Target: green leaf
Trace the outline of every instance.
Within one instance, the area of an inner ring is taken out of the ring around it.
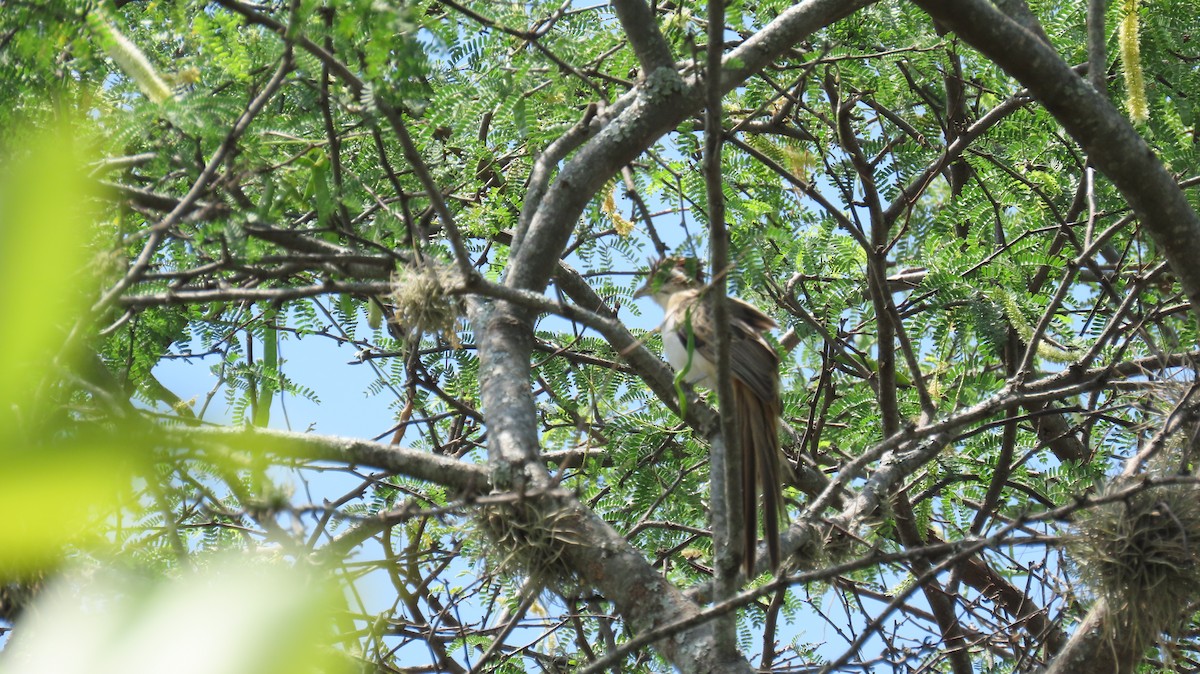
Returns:
[[[0,175],[0,277],[0,314],[9,326],[0,331],[0,368],[6,374],[0,378],[0,414],[6,414],[12,405],[27,401],[55,360],[63,357],[66,334],[74,320],[85,312],[86,291],[90,289],[90,255],[86,245],[90,229],[89,206],[97,195],[86,179],[74,139],[77,129],[65,124],[21,135],[19,144],[3,153],[5,167]]]
[[[20,642],[0,667],[1,674],[126,674],[169,671],[175,674],[290,674],[294,672],[349,672],[350,660],[335,653],[330,646],[332,617],[340,602],[327,580],[289,566],[247,557],[232,557],[215,560],[200,571],[157,581],[111,572],[69,579],[46,590],[23,628]]]
[[[142,454],[138,449],[131,452],[129,444],[102,440],[62,443],[17,451],[14,445],[13,430],[8,430],[4,451],[0,454],[5,468],[0,473],[0,512],[21,514],[0,518],[0,564],[5,572],[43,568],[61,556],[64,546],[88,542],[89,533],[99,520],[116,511],[129,488],[130,480]]]
[[[263,345],[262,368],[262,376],[258,383],[258,397],[255,407],[254,426],[267,427],[269,423],[270,411],[274,395],[278,391],[280,378],[278,348],[279,333],[275,328],[279,310],[270,307],[264,314],[263,321],[266,326],[262,336]]]

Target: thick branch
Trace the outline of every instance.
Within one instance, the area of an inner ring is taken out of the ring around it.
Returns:
[[[164,428],[161,432],[164,438],[174,444],[203,448],[275,454],[300,459],[370,466],[454,489],[464,496],[485,493],[489,487],[488,473],[484,467],[427,452],[359,439],[272,430],[220,426],[189,428]]]
[[[625,35],[645,72],[649,73],[661,67],[672,67],[674,61],[669,45],[660,31],[654,13],[644,0],[614,0],[611,4],[621,24]]]
[[[535,404],[529,385],[532,328],[527,311],[509,302],[473,299],[470,304],[471,318],[479,337],[481,400],[489,433],[488,451],[493,480],[499,488],[520,491],[531,489],[541,491],[554,483],[539,454],[540,448]],[[622,536],[574,498],[563,498],[557,502],[538,504],[568,514],[557,524],[571,540],[586,541],[587,545],[566,545],[563,555],[585,583],[595,586],[605,597],[613,601],[637,633],[697,614],[699,608],[687,599],[646,561],[643,555]],[[705,623],[656,643],[656,647],[683,672],[749,671],[748,663],[739,663],[732,668],[714,669],[715,645],[711,626]]]
[[[125,307],[142,308],[153,306],[184,305],[229,301],[266,301],[279,303],[289,300],[331,294],[377,295],[388,293],[392,284],[385,282],[363,283],[329,281],[325,283],[305,286],[277,288],[229,288],[193,289],[155,293],[124,295],[118,299],[118,304]]]
[[[521,232],[511,259],[506,283],[511,286],[536,290],[544,289],[553,269],[544,261],[560,256],[585,206],[608,180],[658,139],[696,111],[703,103],[703,83],[695,76],[685,80],[674,68],[661,67],[646,74],[645,81],[632,93],[632,101],[624,101],[623,110],[569,160],[541,199],[525,230]],[[724,58],[721,92],[727,93],[812,32],[874,2],[870,0],[807,0],[790,8]]]

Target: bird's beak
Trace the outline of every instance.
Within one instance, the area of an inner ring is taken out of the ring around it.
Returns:
[[[635,290],[632,297],[635,299],[648,296],[651,294],[651,279],[649,277],[644,284]]]

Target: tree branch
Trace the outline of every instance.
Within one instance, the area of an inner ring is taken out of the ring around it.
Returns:
[[[296,432],[221,426],[189,428],[165,427],[159,431],[164,439],[175,444],[226,451],[230,450],[254,453],[268,453],[299,459],[369,466],[451,488],[466,496],[482,494],[489,490],[489,473],[480,466],[422,451],[342,436],[326,436]]]
[[[644,72],[648,74],[660,68],[671,68],[675,64],[670,47],[658,27],[658,19],[644,0],[612,0],[611,4],[622,26],[624,32]]]
[[[694,75],[685,80],[674,68],[661,67],[646,74],[646,79],[622,103],[621,112],[609,122],[568,161],[545,193],[529,221],[528,230],[519,233],[510,262],[506,284],[540,291],[549,281],[551,269],[544,261],[558,257],[588,202],[612,176],[662,136],[696,111],[703,102],[703,83]],[[805,0],[787,10],[724,58],[720,91],[727,93],[810,33],[876,1],[874,0]]]

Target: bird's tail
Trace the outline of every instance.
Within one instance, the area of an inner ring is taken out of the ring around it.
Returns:
[[[779,533],[781,520],[787,520],[782,492],[784,467],[782,463],[779,436],[780,401],[762,401],[752,390],[737,379],[732,379],[733,395],[736,407],[742,456],[742,490],[744,521],[743,533],[744,569],[748,578],[753,577],[756,558],[758,529],[758,493],[760,489],[763,497],[763,528],[771,570],[777,570],[781,562],[780,539]]]

